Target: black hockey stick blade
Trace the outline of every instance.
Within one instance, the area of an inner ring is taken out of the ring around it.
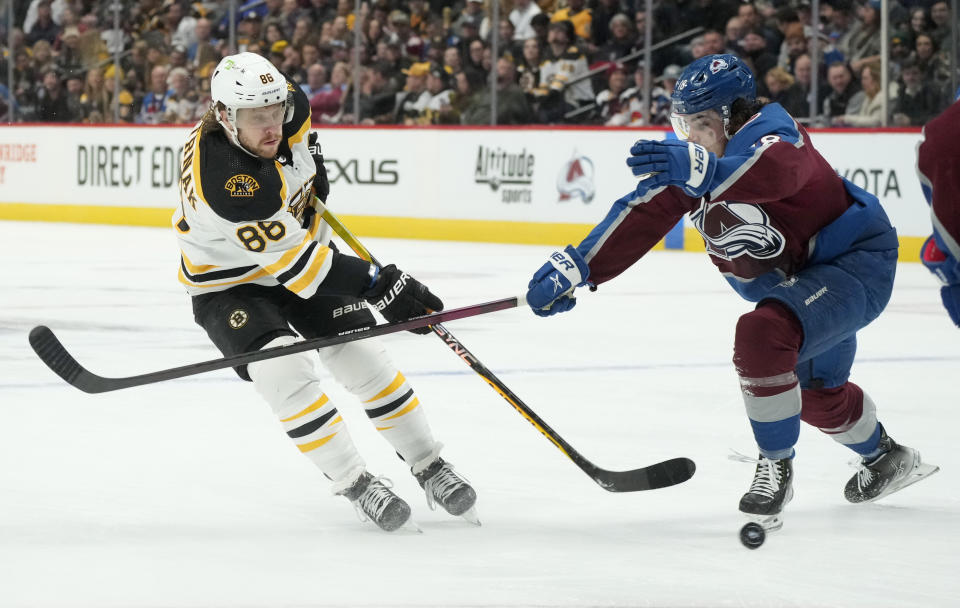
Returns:
[[[34,351],[47,366],[69,384],[87,393],[101,393],[150,384],[243,365],[277,357],[433,325],[445,322],[513,308],[525,304],[523,296],[493,301],[426,315],[399,322],[387,323],[348,331],[334,336],[309,339],[290,344],[135,376],[111,378],[97,375],[87,370],[70,354],[51,330],[45,326],[34,327],[29,334],[29,341]]]
[[[626,471],[611,471],[594,467],[590,469],[581,467],[600,487],[611,492],[633,492],[664,488],[678,484],[686,481],[694,475],[696,468],[694,461],[687,458],[679,457],[640,468]]]

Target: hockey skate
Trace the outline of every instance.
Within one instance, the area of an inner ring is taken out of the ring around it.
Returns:
[[[475,525],[479,526],[480,522],[474,507],[476,500],[476,492],[466,480],[457,474],[451,464],[436,455],[432,460],[419,463],[412,468],[415,477],[425,492],[428,506],[432,509],[438,504],[451,515],[458,516]]]
[[[755,475],[749,490],[742,497],[739,504],[739,510],[746,515],[749,520],[758,524],[766,531],[778,530],[783,526],[782,514],[783,508],[789,503],[793,496],[792,477],[793,479],[792,459],[771,460],[761,455],[756,459],[737,454],[730,458],[741,461],[756,463]]]
[[[898,491],[938,471],[940,467],[922,463],[919,453],[916,449],[897,444],[881,426],[881,437],[879,445],[883,452],[868,462],[859,460],[857,473],[847,483],[844,490],[845,499],[852,503],[872,502]]]
[[[356,481],[349,487],[338,493],[351,501],[362,521],[371,520],[381,529],[388,532],[392,532],[402,527],[410,521],[411,510],[408,504],[391,490],[390,482],[384,477],[374,477],[365,470]],[[411,521],[410,525],[418,532],[419,528]]]

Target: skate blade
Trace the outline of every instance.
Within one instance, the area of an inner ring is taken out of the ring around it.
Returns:
[[[423,532],[422,528],[419,525],[413,518],[410,518],[401,526],[392,532],[391,534],[422,534]]]
[[[940,470],[938,466],[922,463],[918,463],[909,474],[898,481],[887,486],[887,488],[876,497],[864,502],[874,502],[901,490],[922,480]]]
[[[482,525],[477,514],[475,507],[471,507],[471,508],[459,516],[469,523],[478,527]]]
[[[749,522],[756,523],[762,527],[765,532],[775,531],[781,529],[783,525],[783,518],[782,513],[771,515],[761,515],[745,514]]]

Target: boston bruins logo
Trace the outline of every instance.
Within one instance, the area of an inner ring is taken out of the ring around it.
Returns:
[[[233,329],[238,330],[245,326],[249,318],[249,314],[245,310],[237,309],[230,313],[227,321],[229,326]]]
[[[255,191],[260,188],[258,182],[251,176],[244,174],[239,174],[232,177],[226,182],[224,187],[231,197],[252,197]]]

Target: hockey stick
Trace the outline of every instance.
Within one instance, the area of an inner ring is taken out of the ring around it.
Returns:
[[[436,336],[494,389],[522,416],[602,488],[611,492],[629,492],[663,488],[681,483],[691,478],[695,471],[695,463],[687,458],[675,458],[648,466],[626,471],[611,471],[598,467],[583,456],[568,443],[516,395],[443,326],[439,321],[430,326]],[[378,261],[321,201],[315,197],[316,207],[321,216],[358,256],[379,265]]]
[[[450,321],[517,307],[525,303],[522,296],[483,303],[414,318],[399,322],[389,323],[346,331],[334,336],[309,339],[290,344],[130,377],[107,378],[97,375],[87,370],[70,354],[51,330],[45,326],[34,327],[29,334],[29,341],[34,351],[47,366],[69,384],[87,393],[101,393],[150,384],[247,364],[273,358],[432,325],[445,321]]]

